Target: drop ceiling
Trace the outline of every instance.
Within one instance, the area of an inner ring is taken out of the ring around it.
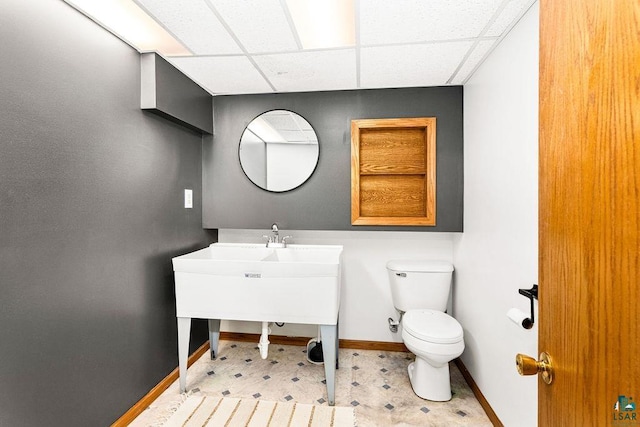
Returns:
[[[133,0],[188,49],[193,55],[165,58],[212,94],[236,94],[456,85],[464,84],[474,71],[532,4],[535,0],[355,0],[355,45],[337,48],[303,49],[286,0]]]

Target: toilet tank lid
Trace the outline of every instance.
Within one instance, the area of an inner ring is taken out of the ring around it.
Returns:
[[[388,270],[399,272],[451,272],[454,270],[454,266],[449,262],[445,261],[423,260],[389,260],[386,266]]]

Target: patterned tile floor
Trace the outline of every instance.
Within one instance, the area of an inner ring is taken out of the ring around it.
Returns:
[[[453,398],[448,402],[434,402],[423,400],[414,394],[408,379],[407,366],[415,357],[409,353],[366,350],[339,349],[339,368],[336,375],[336,406],[355,406],[357,426],[491,426],[491,423],[455,365],[451,364],[451,379]],[[211,360],[208,352],[189,368],[187,378],[187,393],[214,396],[224,396],[327,405],[323,366],[309,363],[306,357],[306,347],[270,344],[268,359],[261,359],[255,343],[220,341],[219,356],[216,360]],[[161,426],[179,406],[186,397],[180,394],[177,380],[148,408],[130,425],[135,427]]]

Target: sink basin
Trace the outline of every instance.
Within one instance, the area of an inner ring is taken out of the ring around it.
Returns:
[[[176,304],[178,317],[258,321],[270,321],[311,324],[336,324],[340,298],[340,270],[342,246],[324,245],[289,245],[285,248],[268,248],[263,244],[247,244],[215,243],[206,248],[173,259],[176,284]]]

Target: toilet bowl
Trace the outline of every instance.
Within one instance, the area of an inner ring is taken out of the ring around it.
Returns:
[[[451,397],[449,362],[462,354],[464,350],[463,331],[459,323],[449,315],[435,310],[411,310],[405,313],[402,322],[402,337],[405,345],[416,357],[415,361],[409,365],[408,370],[411,385],[416,395],[424,399],[435,401],[449,401]]]
[[[415,361],[408,366],[408,374],[412,388],[419,397],[434,401],[448,401],[452,398],[450,383],[449,362],[461,355],[464,350],[463,329],[455,319],[445,312],[450,294],[453,267],[449,262],[422,260],[391,260],[387,264],[394,306],[401,314],[402,338],[406,346],[415,356]]]

